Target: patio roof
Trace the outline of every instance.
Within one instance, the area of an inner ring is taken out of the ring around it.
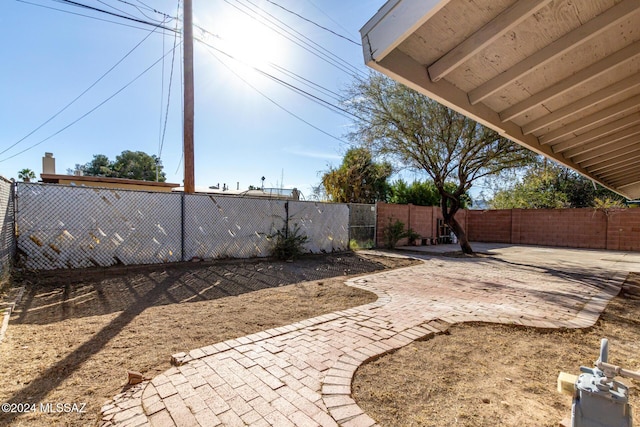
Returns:
[[[600,0],[586,1],[564,0],[441,0],[389,0],[361,30],[365,60],[367,65],[458,111],[499,132],[506,137],[571,168],[610,189],[631,199],[640,197],[640,0]]]

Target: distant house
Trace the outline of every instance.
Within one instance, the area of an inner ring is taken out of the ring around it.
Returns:
[[[200,194],[207,194],[219,196],[255,198],[262,198],[286,200],[300,200],[301,194],[297,188],[289,189],[283,189],[269,188],[245,190],[231,190],[223,186],[223,190],[218,187],[201,187],[195,186],[195,193]],[[185,190],[179,186],[171,190],[175,192],[181,192]]]
[[[71,175],[61,175],[55,173],[55,159],[52,153],[45,153],[43,160],[43,172],[40,176],[43,183],[95,187],[123,189],[145,191],[153,191],[170,192],[172,189],[180,186],[180,184],[173,183],[146,181],[118,178],[93,176]]]
[[[42,183],[47,183],[69,185],[93,187],[112,188],[145,191],[157,191],[170,192],[174,188],[179,187],[180,184],[172,183],[147,181],[107,177],[89,176],[46,174],[40,174]]]

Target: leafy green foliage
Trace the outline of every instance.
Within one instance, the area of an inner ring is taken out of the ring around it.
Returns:
[[[85,175],[94,176],[113,176],[112,162],[108,158],[108,157],[102,154],[94,155],[93,160],[85,165],[83,171]]]
[[[30,169],[26,168],[19,171],[18,172],[18,178],[25,182],[30,182],[31,180],[36,178],[36,174]]]
[[[598,185],[594,186],[592,181],[560,165],[549,162],[545,159],[540,159],[527,170],[521,179],[509,183],[496,191],[489,202],[489,206],[494,209],[510,209],[514,208],[533,209],[545,208],[549,209],[560,208],[573,208],[596,207],[604,201],[609,199],[608,206],[613,203],[621,205],[624,199],[620,196]]]
[[[156,168],[158,171],[158,182],[166,182],[166,177],[163,168],[161,160],[154,155],[149,155],[141,151],[132,152],[134,151],[125,150],[119,155],[117,155],[115,161],[111,161],[108,157],[102,154],[94,155],[92,161],[82,165],[76,165],[76,170],[82,171],[83,175],[122,178],[149,181],[156,181]]]
[[[397,243],[400,239],[410,236],[409,235],[408,231],[405,231],[405,224],[397,219],[394,223],[390,217],[388,225],[384,227],[383,232],[383,236],[385,248],[390,249],[394,249]]]
[[[404,180],[400,179],[391,184],[389,191],[389,195],[388,202],[396,204],[411,204],[419,206],[439,206],[441,202],[439,191],[432,181],[415,181],[409,186]],[[471,205],[471,197],[466,193],[460,197],[461,208],[463,209]],[[455,192],[456,184],[448,182],[444,186],[447,191]]]
[[[388,189],[387,180],[392,172],[392,167],[388,162],[378,163],[374,162],[370,150],[363,148],[352,148],[347,151],[340,166],[336,168],[331,168],[322,175],[322,183],[325,192],[331,201],[339,203],[372,203],[385,200]]]
[[[349,244],[350,250],[355,251],[362,249],[370,249],[375,247],[375,245],[373,241],[372,240],[368,240],[364,242],[360,243],[355,239],[350,239],[350,240]]]
[[[156,166],[159,170],[159,182],[165,182],[166,178],[164,172],[161,172],[162,166],[159,159],[154,155],[150,156],[145,153],[140,151],[134,152],[126,150],[117,156],[112,165],[112,169],[115,175],[122,178],[151,181],[155,181],[156,177]]]
[[[301,233],[300,227],[296,224],[292,230],[287,230],[286,226],[279,230],[277,230],[275,235],[269,236],[276,239],[271,254],[276,258],[280,260],[292,260],[304,253],[304,244],[308,242],[309,238],[305,234]]]
[[[409,186],[404,180],[400,179],[390,185],[388,203],[401,204],[412,204],[422,206],[438,206],[440,203],[440,197],[436,186],[430,181],[425,182],[415,181]]]

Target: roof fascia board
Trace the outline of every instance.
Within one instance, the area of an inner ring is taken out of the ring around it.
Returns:
[[[414,32],[418,28],[432,16],[449,3],[450,0],[390,0],[382,6],[378,12],[360,29],[365,63],[375,62],[381,60]]]

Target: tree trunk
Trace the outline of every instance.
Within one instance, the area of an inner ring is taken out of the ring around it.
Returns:
[[[446,195],[441,193],[442,196],[441,201],[442,212],[444,221],[457,237],[461,249],[464,254],[474,254],[473,250],[468,240],[465,232],[462,226],[457,221],[455,217],[460,205],[459,200],[453,197],[446,197]]]
[[[457,221],[453,216],[451,219],[452,221],[448,224],[456,236],[461,249],[464,254],[473,254],[474,252],[469,242],[466,234],[463,228]]]

